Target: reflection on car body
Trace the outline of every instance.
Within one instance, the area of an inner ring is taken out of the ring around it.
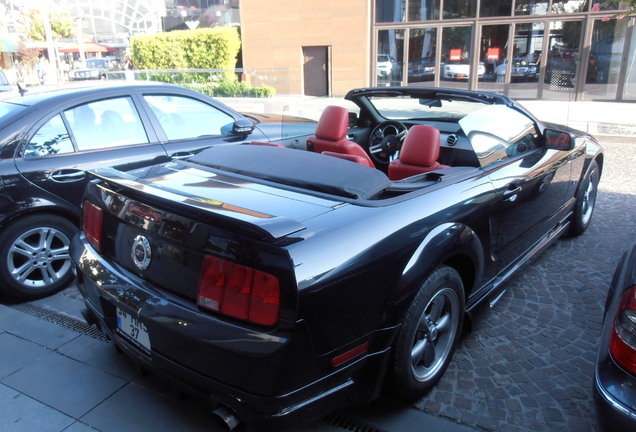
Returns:
[[[603,164],[602,149],[591,135],[556,125],[542,123],[509,98],[495,94],[452,89],[416,87],[383,87],[351,90],[345,98],[359,108],[355,116],[338,106],[327,106],[305,149],[294,149],[260,145],[216,146],[189,158],[135,170],[98,169],[85,194],[82,234],[75,238],[70,252],[78,271],[78,286],[85,300],[87,321],[97,324],[130,358],[204,398],[209,408],[233,425],[242,421],[251,428],[278,428],[377,397],[382,389],[406,401],[422,397],[440,380],[452,357],[462,331],[479,318],[478,311],[498,302],[508,278],[563,234],[579,235],[589,227]],[[132,315],[140,324],[132,332],[118,324],[117,316]]]

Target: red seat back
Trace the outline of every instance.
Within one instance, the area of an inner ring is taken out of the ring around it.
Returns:
[[[390,180],[398,180],[418,174],[431,171],[450,167],[449,166],[440,164],[437,160],[440,152],[440,132],[437,128],[426,125],[414,125],[409,129],[399,154],[399,158],[389,163],[388,176]]]
[[[318,153],[329,152],[345,154],[356,156],[366,160],[365,165],[375,167],[369,156],[360,145],[345,138],[348,131],[349,115],[347,109],[337,106],[327,106],[321,115],[314,135],[307,139],[307,149]]]

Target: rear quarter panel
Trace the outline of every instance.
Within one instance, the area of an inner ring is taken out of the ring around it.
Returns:
[[[376,329],[388,328],[398,325],[406,307],[432,269],[455,255],[466,255],[472,263],[467,290],[473,289],[471,283],[482,273],[484,250],[488,250],[490,238],[488,219],[496,195],[488,178],[482,175],[442,187],[433,186],[430,191],[416,192],[414,198],[385,206],[369,207],[350,204],[310,221],[306,230],[298,233],[298,242],[288,247],[294,264],[299,290],[299,317],[306,322],[317,352],[325,353],[372,333]]]

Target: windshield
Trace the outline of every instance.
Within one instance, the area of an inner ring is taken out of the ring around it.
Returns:
[[[385,118],[393,120],[426,119],[460,119],[476,110],[485,106],[483,103],[452,100],[422,99],[414,98],[407,96],[390,97],[380,96],[370,96],[368,99],[379,113]]]
[[[87,60],[86,63],[88,68],[105,68],[106,66],[106,61],[102,59],[98,59],[100,60]]]

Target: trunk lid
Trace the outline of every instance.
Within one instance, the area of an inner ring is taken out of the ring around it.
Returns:
[[[189,300],[196,301],[202,265],[205,255],[213,255],[252,268],[259,268],[287,280],[292,272],[291,265],[285,251],[280,248],[288,241],[287,237],[305,229],[304,221],[329,211],[342,203],[253,182],[247,179],[202,169],[176,162],[123,173],[113,169],[103,169],[92,174],[102,181],[91,185],[87,191],[87,199],[105,209],[102,231],[102,253],[129,271],[155,286],[169,291]],[[294,215],[294,219],[282,216],[281,214]]]

